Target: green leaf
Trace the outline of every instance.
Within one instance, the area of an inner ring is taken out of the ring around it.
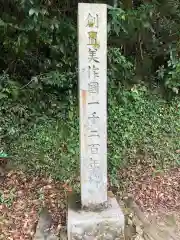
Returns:
[[[31,16],[35,14],[37,17],[39,13],[40,12],[36,9],[32,8],[29,10],[29,16]]]
[[[35,13],[35,9],[31,8],[29,11],[29,16],[31,16]]]
[[[2,152],[0,154],[0,158],[7,158],[8,156],[6,153]]]
[[[0,99],[8,98],[7,97],[7,95],[3,93],[0,93]]]
[[[0,26],[4,26],[3,27],[7,25],[1,18],[0,20]]]

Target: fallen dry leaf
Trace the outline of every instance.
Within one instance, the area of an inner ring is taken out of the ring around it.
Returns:
[[[46,205],[52,215],[53,221],[53,227],[56,232],[60,231],[59,230],[60,226],[65,225],[66,219],[66,201],[65,194],[66,188],[65,190],[62,183],[53,181],[52,179],[46,179],[42,177],[30,177],[21,172],[11,171],[6,177],[3,183],[0,184],[1,193],[3,197],[0,202],[0,216],[4,216],[0,223],[1,235],[0,239],[19,240],[31,240],[35,232],[35,228],[37,223],[38,218],[38,214],[42,207]]]

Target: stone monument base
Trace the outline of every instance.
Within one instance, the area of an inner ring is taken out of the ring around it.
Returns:
[[[70,196],[69,200],[68,209],[68,240],[124,240],[124,216],[122,211],[116,199],[111,192],[108,195],[108,207],[100,211],[96,210],[97,211],[87,211],[81,209],[80,199],[77,198],[77,196]]]

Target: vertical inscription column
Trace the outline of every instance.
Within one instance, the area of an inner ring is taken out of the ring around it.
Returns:
[[[97,207],[104,204],[107,200],[107,6],[104,4],[92,4],[80,3],[78,6],[78,26],[79,48],[79,87],[80,109],[80,147],[81,169],[81,202],[83,207]]]

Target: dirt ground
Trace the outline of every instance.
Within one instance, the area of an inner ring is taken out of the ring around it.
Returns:
[[[66,203],[67,193],[72,191],[71,186],[65,183],[56,182],[49,178],[27,176],[22,172],[10,171],[3,180],[0,181],[0,240],[31,240],[34,235],[38,219],[39,212],[44,206],[48,207],[53,219],[53,228],[56,233],[63,229],[66,223]],[[131,196],[134,203],[138,206],[138,210],[135,211],[131,206],[123,207],[127,218],[126,223],[130,233],[125,235],[127,240],[134,239],[138,240],[151,239],[144,237],[149,228],[153,232],[158,231],[159,238],[152,238],[152,240],[180,240],[180,169],[171,169],[173,170],[155,176],[150,173],[150,171],[139,175],[134,174],[134,180],[131,180],[127,186],[125,187],[126,195]],[[127,172],[128,176],[132,176],[132,172]],[[138,220],[138,215],[141,215],[140,220]],[[121,193],[116,192],[121,196]],[[127,198],[124,198],[125,203]],[[134,171],[132,169],[127,171]],[[125,175],[126,183],[127,179]]]
[[[179,240],[180,238],[180,214],[175,212],[167,212],[166,210],[166,213],[163,211],[148,213],[141,212],[139,206],[134,203],[131,199],[131,203],[126,205],[125,209],[126,217],[125,240]]]
[[[143,171],[142,170],[143,174],[134,174],[137,181],[130,183],[126,190],[131,196],[131,202],[130,210],[135,213],[136,217],[140,218],[140,221],[134,221],[137,228],[140,226],[140,231],[129,238],[130,239],[147,239],[142,237],[146,234],[147,230],[151,236],[152,234],[152,240],[180,240],[180,169],[177,168],[167,172],[155,174],[157,175],[152,174],[152,171]],[[135,203],[135,207],[131,206]]]

